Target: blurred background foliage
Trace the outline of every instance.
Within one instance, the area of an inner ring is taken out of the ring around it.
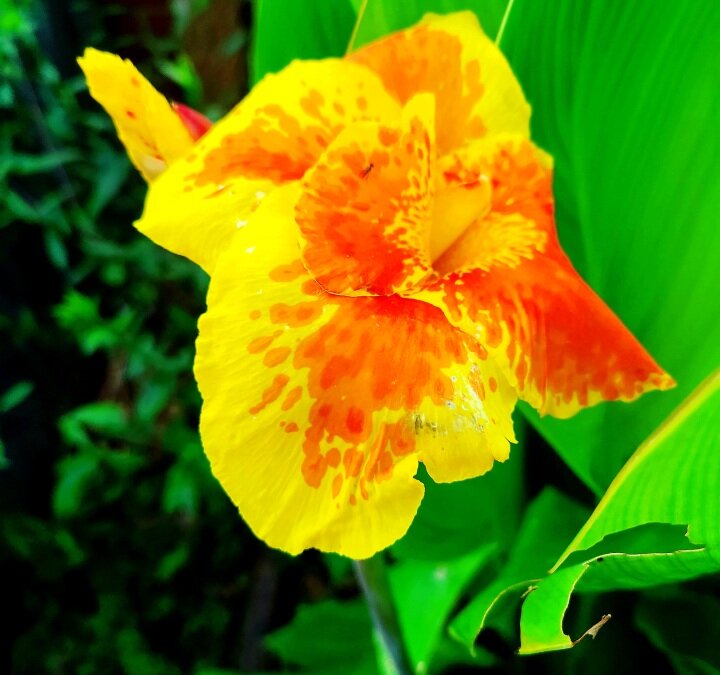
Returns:
[[[294,559],[267,548],[251,534],[209,472],[197,435],[199,398],[192,374],[193,345],[208,279],[192,264],[153,245],[130,227],[141,210],[145,185],[131,168],[104,112],[89,97],[74,60],[88,44],[130,57],[162,92],[217,118],[242,97],[252,83],[294,59],[343,55],[361,2],[355,0],[135,0],[119,3],[84,0],[0,0],[0,577],[6,629],[0,632],[0,673],[195,673],[205,675],[260,672],[387,673],[347,559],[308,552]],[[720,645],[718,395],[712,382],[692,398],[665,434],[644,447],[649,460],[625,474],[596,505],[631,453],[720,363],[720,326],[714,308],[718,282],[720,187],[718,177],[718,7],[713,1],[620,3],[516,0],[501,43],[534,108],[533,136],[555,156],[560,237],[578,268],[680,383],[677,389],[630,406],[608,403],[567,422],[517,416],[520,443],[509,461],[483,478],[443,487],[431,484],[411,532],[388,552],[390,585],[407,649],[418,673],[556,673],[720,673]],[[506,0],[369,0],[357,44],[413,23],[425,12],[474,8],[490,36],[497,34]],[[597,638],[568,651],[520,658],[514,653],[562,648],[610,611],[614,616]],[[566,558],[555,574],[545,576],[565,550]],[[538,586],[522,607],[521,595],[530,586]]]

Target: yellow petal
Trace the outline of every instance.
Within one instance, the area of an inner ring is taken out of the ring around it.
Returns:
[[[365,67],[333,59],[321,61],[294,62],[277,75],[269,75],[232,111],[204,135],[189,154],[170,168],[151,186],[142,218],[135,226],[157,243],[196,262],[210,274],[220,252],[227,248],[238,228],[242,228],[265,195],[278,185],[301,178],[343,128],[360,120],[398,119],[400,107],[384,90],[379,78]]]
[[[441,481],[477,475],[490,467],[494,458],[505,459],[512,434],[509,412],[515,397],[494,399],[499,383],[484,377],[489,360],[480,346],[448,323],[440,310],[428,304],[398,297],[343,297],[326,293],[309,277],[300,261],[293,212],[298,195],[297,185],[277,188],[251,218],[246,238],[237,237],[218,262],[211,281],[207,314],[201,319],[195,372],[204,399],[200,432],[214,472],[254,532],[272,546],[296,554],[309,546],[358,558],[367,557],[401,537],[410,525],[424,491],[414,476],[420,456]]]
[[[469,479],[483,474],[491,469],[494,461],[504,462],[510,454],[510,444],[516,442],[511,415],[517,401],[517,394],[507,381],[502,370],[486,351],[463,334],[462,338],[464,345],[472,345],[470,355],[466,363],[455,363],[449,371],[454,393],[441,406],[428,399],[418,408],[414,418],[417,434],[416,446],[420,460],[424,463],[431,478],[440,483]]]
[[[379,123],[365,122],[355,124],[342,131],[302,181],[302,193],[296,208],[296,219],[304,239],[303,260],[314,278],[328,291],[346,295],[355,291],[386,295],[406,291],[430,273],[429,237],[434,179],[434,96],[423,94],[411,100],[403,110],[402,120]]]
[[[431,92],[437,99],[437,134],[439,153],[443,154],[471,140],[502,133],[513,133],[529,136],[530,109],[506,59],[497,47],[483,32],[474,13],[466,11],[441,16],[429,14],[417,25],[389,36],[362,48],[348,57],[352,61],[366,65],[379,74],[388,90],[403,104],[418,93]]]
[[[146,180],[151,181],[161,174],[167,166],[185,154],[193,145],[193,138],[169,103],[139,72],[131,62],[113,54],[88,48],[78,62],[86,77],[91,95],[103,106],[114,122],[119,137],[125,147],[132,162]]]

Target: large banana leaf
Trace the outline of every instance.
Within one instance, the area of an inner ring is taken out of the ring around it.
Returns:
[[[551,571],[524,602],[521,620],[521,653],[530,653],[571,647],[574,643],[562,630],[563,617],[573,590],[600,591],[646,587],[691,579],[700,575],[720,570],[720,466],[720,376],[719,372],[707,380],[636,452],[618,475],[593,513]]]
[[[501,43],[533,106],[533,130],[536,140],[556,157],[555,189],[561,238],[578,269],[678,382],[676,391],[650,394],[634,404],[605,404],[563,422],[530,414],[532,420],[579,476],[600,495],[631,452],[720,361],[720,322],[708,306],[720,282],[720,267],[711,263],[720,257],[720,196],[718,99],[717,36],[720,31],[720,4],[709,2],[652,2],[645,0],[624,3],[516,0]]]

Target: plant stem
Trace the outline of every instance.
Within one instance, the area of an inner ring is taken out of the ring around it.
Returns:
[[[384,649],[386,659],[389,667],[388,672],[394,675],[410,675],[414,672],[405,649],[394,605],[390,591],[385,565],[380,553],[368,559],[361,561],[354,561],[354,568],[357,579],[366,599],[375,631]]]

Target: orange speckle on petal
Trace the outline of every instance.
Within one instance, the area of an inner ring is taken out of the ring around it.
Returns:
[[[308,301],[290,305],[283,303],[278,303],[270,307],[270,317],[272,322],[276,324],[285,324],[291,327],[299,327],[311,324],[321,315],[323,306],[321,302],[315,301]]]
[[[342,474],[338,473],[333,480],[332,487],[332,494],[333,498],[337,498],[339,494],[342,487],[343,482],[343,478]]]
[[[282,363],[287,359],[291,352],[290,348],[286,347],[279,347],[270,350],[266,353],[262,363],[269,367],[274,367]]]
[[[320,453],[308,455],[303,462],[302,468],[302,472],[307,484],[312,487],[317,488],[320,486],[328,467],[326,460]]]
[[[285,399],[282,404],[282,410],[287,411],[291,409],[300,399],[302,395],[302,387],[298,386],[290,390],[287,394]]]
[[[302,276],[307,274],[307,273],[300,259],[290,264],[278,266],[269,272],[269,278],[274,281],[279,282],[291,282]]]
[[[364,454],[354,448],[348,448],[343,455],[343,462],[347,478],[348,477],[357,477],[360,473],[360,472],[364,458]]]
[[[257,404],[249,409],[250,414],[255,415],[260,412],[272,403],[278,399],[287,383],[289,382],[289,377],[284,374],[278,374],[274,379],[271,385],[263,392],[261,401]]]
[[[381,127],[379,132],[378,137],[383,146],[391,146],[395,144],[398,140],[400,135],[398,130],[386,127]]]
[[[333,468],[337,468],[339,466],[341,459],[340,453],[338,448],[332,447],[326,454],[326,458],[328,465]]]
[[[270,346],[276,337],[282,333],[282,331],[277,331],[271,335],[261,336],[252,340],[247,347],[248,353],[260,353]]]

